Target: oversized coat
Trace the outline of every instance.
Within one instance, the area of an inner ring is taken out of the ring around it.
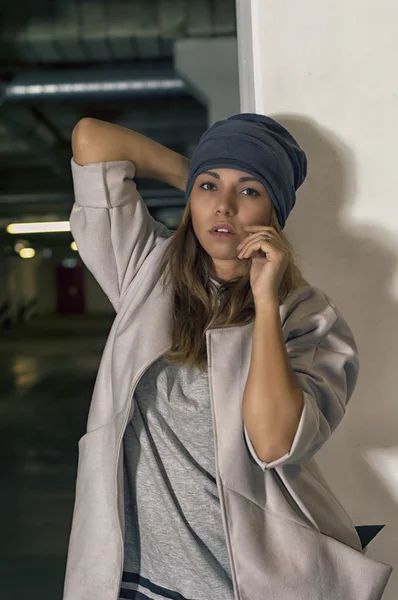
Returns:
[[[380,600],[392,571],[391,566],[366,556],[351,518],[333,495],[311,472],[312,459],[337,427],[344,415],[358,376],[358,352],[352,333],[335,304],[323,291],[311,285],[305,285],[290,295],[280,307],[280,318],[289,359],[304,392],[304,404],[299,425],[289,452],[271,463],[265,463],[257,456],[242,420],[242,399],[250,365],[253,324],[210,330],[206,334],[210,402],[213,424],[217,481],[223,525],[230,563],[236,600]],[[169,293],[163,294],[155,272],[174,232],[152,218],[133,181],[135,167],[129,160],[79,166],[72,159],[75,199],[70,218],[71,229],[81,257],[113,304],[116,314],[101,360],[88,417],[87,432],[80,440],[76,493],[65,580],[64,600],[118,600],[123,563],[123,532],[124,528],[122,440],[126,426],[134,412],[134,391],[143,372],[170,348],[172,303]]]

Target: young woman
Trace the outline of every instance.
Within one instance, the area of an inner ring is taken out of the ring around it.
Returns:
[[[66,573],[64,600],[165,599],[234,600],[379,600],[393,568],[364,555],[354,523],[333,495],[310,473],[310,462],[342,420],[358,376],[358,351],[351,331],[332,299],[302,278],[282,229],[296,201],[296,191],[306,177],[306,155],[286,129],[269,117],[242,113],[214,124],[201,138],[191,161],[132,131],[98,120],[84,119],[75,128],[72,141],[75,202],[69,222],[81,256],[110,299],[117,313],[102,357],[89,414],[86,433],[80,441],[75,505]],[[176,233],[152,218],[135,187],[134,176],[155,178],[186,192],[187,205]]]

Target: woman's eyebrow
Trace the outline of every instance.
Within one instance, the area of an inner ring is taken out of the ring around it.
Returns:
[[[208,174],[218,179],[220,179],[220,175],[218,173],[211,171],[204,171],[203,174]]]
[[[255,177],[247,176],[243,177],[242,176],[239,180],[239,182],[253,181],[260,182]]]
[[[238,182],[254,181],[258,182],[258,179],[254,178],[256,177],[249,176],[246,176],[239,178]],[[208,174],[216,178],[216,179],[220,179],[220,175],[218,173],[211,171],[204,171],[203,174]]]

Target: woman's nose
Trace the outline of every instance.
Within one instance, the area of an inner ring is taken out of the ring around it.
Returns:
[[[222,192],[218,197],[218,206],[220,207],[222,206],[226,208],[229,207],[232,211],[236,205],[236,195],[234,190],[231,190],[226,192]]]

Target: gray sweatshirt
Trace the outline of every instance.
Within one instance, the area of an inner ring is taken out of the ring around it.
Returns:
[[[150,365],[141,378],[135,391],[136,407],[123,438],[124,460],[125,528],[125,547],[123,577],[119,598],[159,599],[168,598],[207,600],[214,597],[218,600],[234,600],[232,578],[222,521],[219,496],[216,479],[213,431],[207,374],[193,368],[170,365],[162,357]],[[213,283],[218,286],[218,282],[212,278]]]

